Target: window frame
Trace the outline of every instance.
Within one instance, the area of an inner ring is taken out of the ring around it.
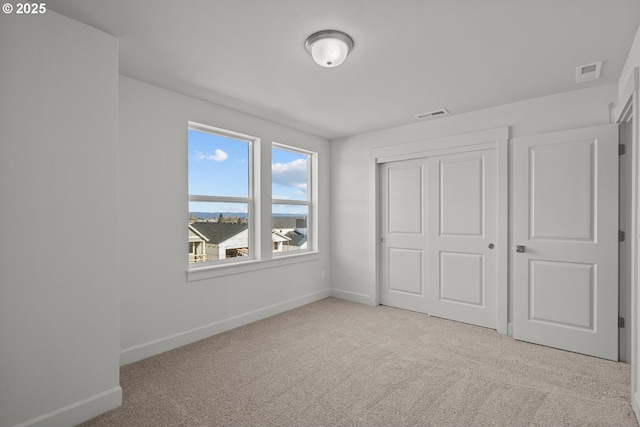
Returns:
[[[260,137],[229,130],[189,120],[187,129],[210,133],[250,143],[248,164],[249,182],[249,193],[247,198],[237,197],[190,195],[187,182],[187,208],[185,215],[188,224],[189,214],[188,204],[192,201],[217,202],[221,201],[246,203],[249,198],[247,215],[249,223],[248,232],[250,257],[238,257],[210,262],[189,263],[188,242],[185,242],[186,274],[187,283],[272,268],[277,268],[300,263],[320,260],[318,245],[318,152],[290,145],[273,142],[269,144],[262,144]],[[272,163],[271,154],[274,147],[301,153],[308,155],[307,170],[307,201],[277,200],[285,203],[274,203],[272,196]],[[298,204],[298,202],[308,206],[307,227],[307,249],[285,252],[278,254],[272,251],[272,212],[274,204]],[[188,135],[185,144],[188,153]],[[188,182],[188,157],[187,159],[187,180]]]
[[[260,138],[253,136],[208,125],[192,121],[188,121],[187,131],[192,130],[200,132],[207,133],[248,143],[248,191],[246,197],[232,196],[191,195],[187,188],[188,202],[233,203],[245,203],[247,206],[247,219],[249,255],[246,257],[236,257],[219,259],[201,263],[192,263],[188,262],[188,271],[192,271],[213,268],[224,265],[233,264],[238,264],[255,260],[260,259],[260,254],[259,241],[257,231],[259,227],[257,223],[260,215],[256,215],[255,188],[259,188],[259,183],[254,168],[259,152]],[[189,208],[186,213],[189,214]]]
[[[316,227],[314,208],[314,201],[315,186],[313,178],[317,156],[316,152],[289,145],[276,142],[272,142],[271,147],[271,152],[273,155],[273,148],[306,155],[307,159],[306,182],[307,186],[306,190],[307,196],[306,200],[279,199],[271,197],[271,218],[273,218],[273,205],[280,205],[307,206],[307,248],[293,251],[288,251],[278,252],[272,251],[273,258],[289,257],[316,251],[314,234]],[[273,188],[273,160],[272,158],[270,171],[271,183],[271,188]]]

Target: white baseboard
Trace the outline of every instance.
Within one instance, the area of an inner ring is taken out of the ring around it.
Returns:
[[[65,427],[74,426],[79,424],[103,413],[116,408],[122,405],[122,388],[119,386],[106,391],[50,412],[40,416],[13,426],[16,427]]]
[[[513,337],[513,323],[509,322],[507,326],[507,335],[511,337]]]
[[[293,309],[331,296],[331,289],[326,289],[321,291],[316,292],[292,299],[256,310],[238,315],[209,324],[146,343],[121,350],[120,355],[120,364],[124,365],[185,345],[204,339],[223,332]]]
[[[337,298],[359,303],[369,305],[375,305],[373,299],[371,295],[357,293],[349,291],[338,289],[333,288],[331,291],[331,296]]]
[[[633,409],[637,419],[640,419],[640,392],[634,392],[632,398],[632,407]]]

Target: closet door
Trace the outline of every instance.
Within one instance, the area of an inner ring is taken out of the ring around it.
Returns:
[[[427,294],[427,312],[433,315],[495,329],[497,325],[497,252],[495,248],[497,236],[497,168],[496,149],[466,152],[430,157],[428,161],[428,221]]]
[[[617,125],[594,127],[513,139],[513,247],[514,338],[613,360],[618,360],[618,143]]]
[[[426,202],[426,159],[413,159],[382,164],[380,168],[381,208],[380,217],[381,227],[380,304],[426,313],[425,296],[425,264],[427,244],[425,214]]]
[[[380,166],[381,201],[380,300],[382,304],[393,306],[496,329],[497,321],[497,252],[495,248],[497,236],[497,149],[473,149],[466,146],[458,151],[431,155],[423,158],[385,163]]]

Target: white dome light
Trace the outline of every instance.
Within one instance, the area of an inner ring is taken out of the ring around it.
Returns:
[[[354,47],[354,41],[346,34],[338,31],[328,30],[324,30],[313,34],[306,40],[305,47],[318,65],[329,68],[336,67],[343,63],[347,56]]]

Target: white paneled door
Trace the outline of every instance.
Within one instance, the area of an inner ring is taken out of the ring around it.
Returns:
[[[618,143],[617,126],[609,125],[513,139],[513,289],[514,295],[513,318],[513,338],[613,360],[618,360]]]
[[[428,312],[436,316],[492,328],[497,327],[497,252],[495,248],[497,233],[497,166],[496,149],[432,156],[428,161],[428,251],[426,279],[429,284],[427,290]]]
[[[382,164],[380,168],[381,190],[381,261],[380,270],[381,278],[380,301],[384,304],[496,329],[497,320],[497,253],[495,249],[497,234],[497,149],[483,149],[457,152]]]
[[[382,164],[380,172],[381,186],[381,263],[380,267],[381,281],[380,301],[382,304],[420,312],[426,312],[425,276],[427,245],[426,220],[426,175],[427,159],[422,158]]]

